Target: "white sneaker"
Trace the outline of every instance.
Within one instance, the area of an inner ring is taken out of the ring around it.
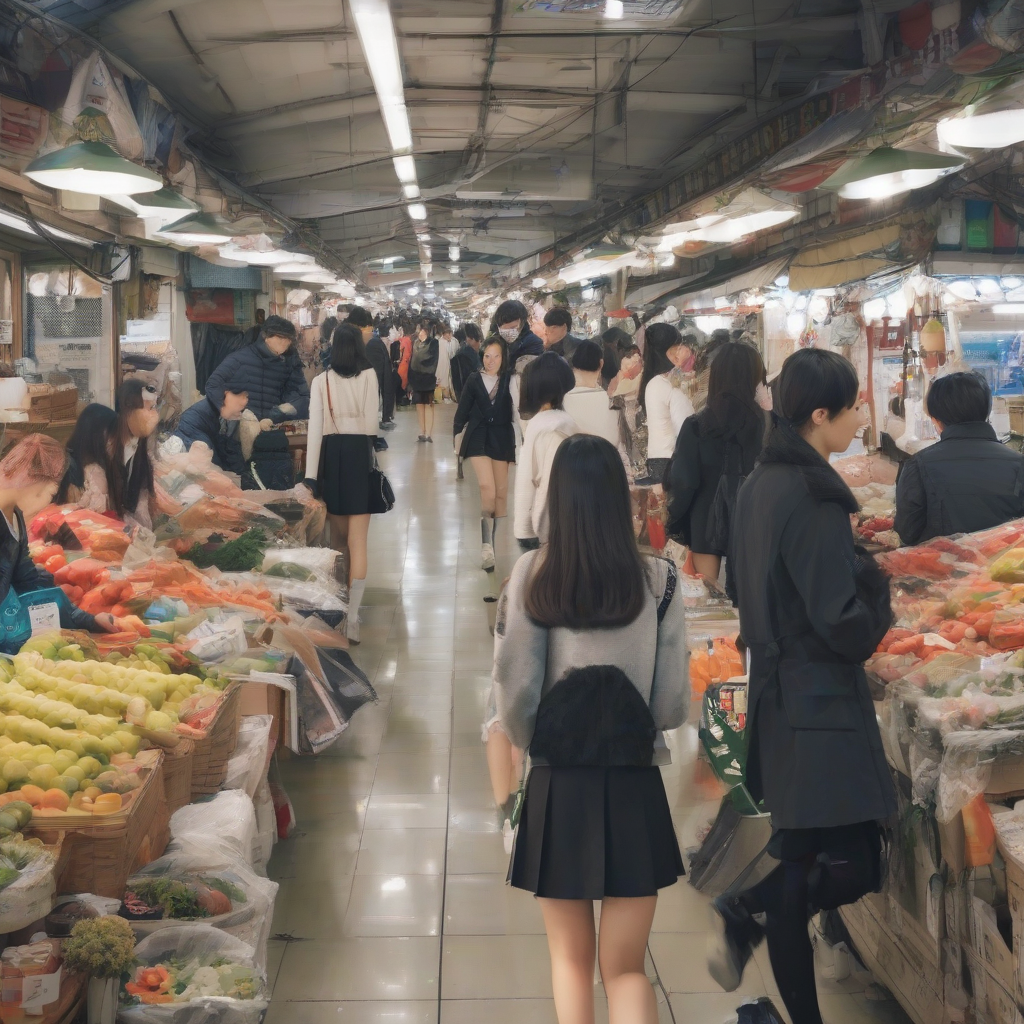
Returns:
[[[481,568],[485,570],[492,570],[495,566],[495,556],[493,546],[489,544],[483,544],[481,550]]]
[[[356,644],[360,643],[360,623],[358,618],[354,619],[349,618],[347,622],[346,635],[349,641]]]
[[[515,836],[510,821],[507,817],[504,821],[502,830],[503,844],[506,855],[511,855],[514,847],[514,840]]]

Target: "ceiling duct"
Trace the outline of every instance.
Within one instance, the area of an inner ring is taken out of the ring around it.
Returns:
[[[606,5],[606,0],[520,0],[515,5],[515,15],[522,17],[536,17],[550,14],[559,15],[573,15],[602,19]],[[691,0],[622,0],[623,19],[633,21],[666,21],[674,19],[686,7],[690,5]]]

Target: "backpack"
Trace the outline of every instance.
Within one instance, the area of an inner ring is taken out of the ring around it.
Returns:
[[[280,430],[262,431],[255,439],[248,467],[243,483],[244,489],[255,489],[279,491],[291,489],[295,484],[295,475],[294,462],[286,434]]]
[[[738,492],[747,478],[743,470],[743,452],[740,444],[727,440],[723,473],[719,480],[708,516],[706,530],[706,539],[708,546],[716,552],[728,553],[731,521],[734,514]]]

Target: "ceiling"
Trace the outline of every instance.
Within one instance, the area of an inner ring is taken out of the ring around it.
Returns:
[[[549,258],[560,238],[609,215],[700,161],[704,149],[813,87],[833,84],[864,65],[857,0],[626,0],[623,20],[608,20],[592,0],[390,0],[399,46],[418,180],[428,212],[435,280],[486,280],[512,261]],[[379,279],[383,256],[403,257],[391,278],[409,277],[421,255],[391,159],[391,151],[367,62],[346,0],[35,0],[34,5],[87,31],[152,82],[194,127],[188,143],[199,155],[288,217],[308,221],[328,244],[372,279]],[[461,245],[458,275],[450,273],[446,249],[451,242]],[[892,11],[907,4],[882,0],[873,7]]]

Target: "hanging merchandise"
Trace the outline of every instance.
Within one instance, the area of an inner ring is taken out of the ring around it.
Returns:
[[[111,135],[109,141],[126,160],[141,161],[145,155],[143,140],[120,75],[112,72],[97,51],[79,62],[74,71],[69,90],[62,109],[61,119],[66,131],[78,127],[83,116],[87,119],[102,115]]]

